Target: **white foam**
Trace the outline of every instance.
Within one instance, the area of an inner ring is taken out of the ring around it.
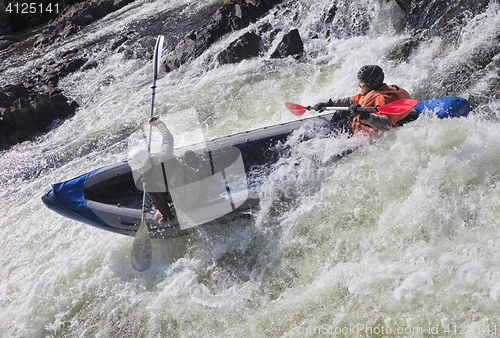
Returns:
[[[319,138],[298,144],[299,132],[292,137],[292,160],[282,159],[272,178],[298,175],[291,198],[280,200],[264,190],[261,208],[253,211],[254,217],[199,228],[186,238],[153,242],[153,268],[141,274],[132,270],[129,257],[133,239],[102,231],[62,217],[41,205],[40,196],[54,183],[123,159],[129,147],[145,140],[144,124],[150,109],[152,65],[149,60],[129,60],[119,53],[98,55],[103,61],[97,69],[71,75],[61,82],[67,94],[83,102],[76,115],[34,142],[26,142],[0,154],[0,244],[4,253],[0,258],[0,336],[200,336],[296,336],[301,328],[333,330],[351,325],[401,327],[439,325],[440,332],[454,324],[474,336],[487,323],[498,326],[499,277],[500,166],[497,101],[481,106],[476,117],[445,120],[427,117],[373,139]],[[204,138],[215,137],[293,119],[282,103],[290,101],[308,105],[357,93],[355,73],[364,64],[378,63],[384,68],[388,83],[397,83],[413,94],[422,90],[443,67],[452,67],[461,56],[469,53],[471,40],[489,41],[499,19],[495,4],[465,28],[459,45],[442,51],[440,39],[424,42],[407,62],[388,61],[386,54],[407,37],[390,30],[383,34],[384,21],[375,22],[368,36],[312,39],[308,34],[327,8],[323,2],[308,0],[291,9],[292,14],[278,24],[286,30],[298,26],[304,38],[306,51],[315,58],[270,60],[266,56],[223,67],[206,61],[236,37],[217,43],[198,61],[170,74],[162,74],[157,84],[156,112],[172,129],[180,145],[194,143],[193,123],[201,122]],[[176,5],[169,1],[142,4],[137,11],[123,11],[99,24],[89,39],[117,31],[124,25]],[[372,19],[390,20],[392,9],[376,1],[362,1],[362,7],[375,8]],[[474,84],[472,90],[488,99],[489,82],[499,69],[489,69],[483,81]],[[349,147],[361,148],[337,162],[335,155]],[[86,40],[82,35],[67,44],[77,47]],[[262,21],[276,22],[276,15],[262,17]]]

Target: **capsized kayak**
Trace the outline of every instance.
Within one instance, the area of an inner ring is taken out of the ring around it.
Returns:
[[[248,217],[248,211],[259,204],[258,188],[266,183],[265,179],[271,167],[281,156],[278,144],[285,143],[294,130],[297,130],[307,123],[327,127],[333,113],[328,113],[219,138],[203,143],[176,149],[175,154],[180,161],[187,162],[187,153],[196,155],[202,174],[199,179],[207,182],[205,186],[215,186],[215,189],[207,188],[193,207],[186,212],[178,212],[178,219],[167,222],[160,222],[153,217],[156,211],[151,203],[147,207],[146,220],[151,238],[167,238],[188,234],[189,228],[217,220],[230,220],[237,217]],[[43,203],[50,209],[68,218],[106,230],[131,236],[135,236],[142,217],[142,191],[138,188],[131,169],[126,160],[118,163],[103,167],[69,180],[54,184],[42,197]],[[435,115],[441,118],[466,117],[471,108],[470,100],[454,97],[420,101],[406,122],[416,119],[420,115]]]
[[[222,177],[223,187],[218,192],[208,194],[201,199],[198,208],[208,221],[201,224],[218,219],[230,219],[236,217],[247,216],[243,213],[258,205],[260,200],[256,191],[263,183],[270,166],[280,158],[279,143],[284,143],[293,131],[298,129],[306,123],[314,123],[327,126],[333,113],[326,116],[316,116],[215,139],[204,143],[176,149],[175,154],[180,161],[185,162],[187,152],[194,153],[199,159],[212,181],[217,181],[217,177]],[[51,189],[42,196],[43,203],[52,210],[68,218],[107,230],[123,234],[134,236],[141,221],[142,213],[142,191],[137,188],[133,173],[126,160],[103,167],[67,181],[53,184]],[[150,238],[163,238],[184,235],[188,233],[178,222],[158,222],[153,216],[155,211],[152,205],[148,205],[147,220]],[[237,159],[243,164],[239,168],[243,175],[243,185],[240,177],[229,176],[229,169],[233,167]],[[219,212],[214,214],[214,209]]]

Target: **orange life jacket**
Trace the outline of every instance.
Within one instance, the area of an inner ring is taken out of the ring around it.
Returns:
[[[389,86],[384,84],[377,90],[372,90],[365,95],[361,93],[351,97],[352,99],[363,107],[370,107],[383,106],[400,99],[409,99],[411,98],[407,91],[397,86],[393,85]],[[352,122],[352,128],[354,133],[361,131],[373,131],[375,129],[367,124],[365,120],[360,120],[359,116],[355,116]],[[409,111],[398,115],[388,114],[384,114],[375,110],[374,113],[380,116],[384,116],[388,118],[391,126],[394,126],[399,120],[403,119],[408,115]]]

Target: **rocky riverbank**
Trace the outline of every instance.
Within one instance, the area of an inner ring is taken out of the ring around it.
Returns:
[[[78,103],[71,100],[64,95],[58,85],[60,79],[78,70],[97,67],[96,62],[89,62],[82,52],[77,50],[66,52],[51,64],[38,68],[28,76],[24,76],[19,83],[0,85],[0,149],[4,149],[12,145],[26,140],[44,131],[56,121],[67,118],[75,113]],[[32,47],[42,49],[76,32],[83,27],[132,2],[134,0],[90,0],[81,2],[69,1],[60,14],[52,18],[48,24],[38,36]],[[0,28],[0,50],[5,49],[20,42],[16,37],[9,34],[13,33],[12,25],[2,24]],[[19,25],[20,18],[16,18],[15,25]],[[3,19],[7,19],[4,12]]]
[[[63,95],[64,90],[58,87],[59,80],[72,72],[81,71],[99,66],[99,61],[91,60],[84,50],[72,50],[57,56],[57,60],[24,76],[20,83],[0,83],[0,135],[3,148],[26,140],[50,127],[54,120],[66,118],[75,113],[78,103],[73,102]],[[225,0],[209,8],[209,12],[201,14],[191,30],[186,34],[170,40],[166,47],[164,63],[166,72],[172,71],[198,58],[213,44],[226,35],[245,29],[264,15],[291,12],[297,4],[292,0]],[[320,20],[324,31],[318,31],[318,36],[301,37],[297,28],[286,32],[265,22],[248,32],[242,33],[214,58],[219,64],[236,63],[246,59],[267,55],[272,59],[290,57],[305,58],[303,39],[314,39],[320,36],[328,38],[342,38],[342,34],[355,35],[365,35],[370,26],[364,17],[347,17],[344,4],[333,1],[330,8]],[[404,16],[401,29],[408,32],[409,39],[395,48],[388,58],[401,61],[407,60],[422,41],[438,36],[446,43],[454,43],[458,37],[456,26],[464,26],[471,17],[485,10],[492,0],[473,0],[446,2],[431,0],[416,1],[408,0],[388,0],[396,1]],[[33,45],[36,50],[43,50],[77,32],[84,27],[133,2],[133,0],[88,0],[67,6],[39,33]],[[128,26],[123,32],[102,43],[100,48],[124,52],[133,58],[148,57],[148,52],[140,52],[151,48],[156,34],[164,34],[165,26],[170,25],[176,12],[158,14],[157,20],[151,19],[140,28]],[[476,68],[467,67],[465,59],[463,67],[452,72],[443,82],[443,96],[452,93],[451,84],[460,86],[460,82],[467,83],[500,52],[498,43],[479,49],[474,57],[481,58],[483,62],[474,62]],[[12,48],[19,42],[12,35],[12,29],[3,25],[0,29],[0,48]],[[341,25],[354,21],[356,29],[340,30]],[[455,79],[460,74],[459,84]]]
[[[92,62],[88,62],[87,58],[78,56],[78,51],[69,51],[62,55],[60,61],[48,67],[40,67],[28,77],[24,77],[20,83],[0,86],[0,128],[1,148],[6,148],[11,145],[24,141],[39,133],[44,131],[56,121],[70,117],[75,113],[78,103],[67,98],[58,86],[59,80],[69,74],[82,69],[88,69],[98,66]]]
[[[75,110],[78,106],[76,102],[67,103],[67,99],[59,90],[43,93],[35,93],[22,85],[8,85],[0,88],[0,130],[1,144],[2,148],[21,142],[44,130],[48,127],[57,119],[64,119],[74,114]]]

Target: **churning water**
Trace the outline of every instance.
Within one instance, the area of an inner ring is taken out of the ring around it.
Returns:
[[[172,11],[178,20],[162,33],[173,44],[192,23],[188,18],[213,7],[218,1],[168,0],[151,2],[138,0],[43,53],[23,57],[22,62],[4,59],[3,78],[10,79],[50,60],[62,50],[85,47],[91,59],[99,60],[99,68],[73,73],[59,83],[65,94],[81,103],[74,117],[61,122],[49,133],[0,153],[0,248],[0,337],[185,337],[364,336],[419,337],[440,336],[495,337],[500,330],[500,139],[498,80],[500,65],[498,54],[465,85],[457,72],[455,96],[475,95],[480,105],[468,118],[442,120],[428,116],[371,140],[317,137],[300,144],[298,134],[291,139],[291,160],[283,159],[275,169],[278,176],[299,170],[300,176],[294,187],[280,191],[288,195],[277,199],[275,187],[262,192],[263,202],[250,219],[199,227],[186,237],[153,241],[153,267],[138,274],[129,263],[133,238],[106,232],[62,217],[43,206],[40,196],[55,183],[122,160],[130,147],[143,143],[151,99],[152,67],[151,50],[139,43],[128,49],[109,52],[98,44],[126,29],[137,29],[157,14]],[[356,71],[365,64],[379,64],[385,71],[388,84],[399,84],[419,100],[443,95],[442,81],[465,62],[480,62],[469,57],[479,48],[499,40],[500,5],[493,3],[484,12],[457,29],[457,43],[448,44],[439,38],[426,39],[404,62],[389,57],[408,37],[400,31],[403,14],[394,1],[360,0],[337,4],[344,17],[322,28],[318,23],[333,2],[321,0],[292,1],[276,8],[247,31],[267,21],[284,32],[297,27],[305,43],[305,59],[270,60],[268,53],[240,64],[219,66],[213,57],[243,32],[229,34],[195,61],[171,73],[161,73],[156,92],[156,114],[170,127],[178,146],[293,119],[282,103],[290,101],[306,105],[357,94]],[[360,149],[336,162],[335,156],[352,145]],[[369,34],[358,34],[361,24]]]

